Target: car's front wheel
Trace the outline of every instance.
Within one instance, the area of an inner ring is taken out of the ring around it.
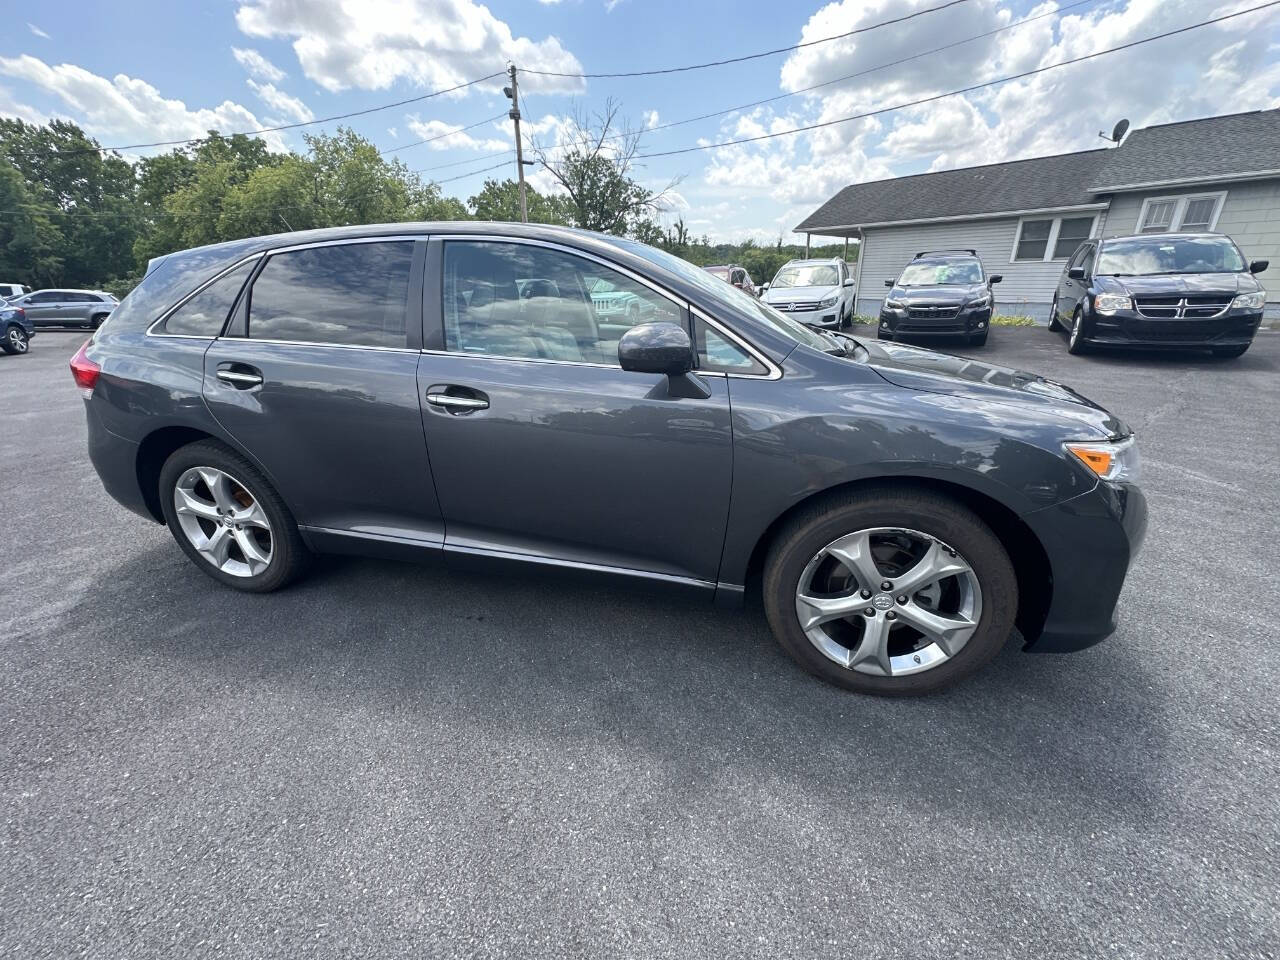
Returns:
[[[290,511],[261,473],[243,457],[216,441],[201,441],[179,449],[168,458],[160,473],[159,492],[163,513],[171,533],[189,558],[209,576],[228,586],[251,592],[267,592],[283,586],[303,571],[309,556]]]
[[[26,332],[21,326],[11,325],[5,332],[3,341],[0,343],[7,354],[26,354],[29,349],[29,338]]]
[[[1077,307],[1074,313],[1068,341],[1068,353],[1078,355],[1085,353],[1087,349],[1087,341],[1084,336],[1084,316],[1082,307]]]
[[[949,685],[986,663],[998,652],[1011,634],[1018,603],[1016,579],[1009,557],[999,540],[974,512],[945,497],[924,491],[901,492],[888,487],[866,490],[823,502],[800,513],[774,541],[765,564],[764,601],[770,625],[781,646],[805,669],[834,684],[860,692],[890,695],[924,694]]]
[[[1060,332],[1064,329],[1058,315],[1059,305],[1056,293],[1051,304],[1049,316],[1048,329],[1052,332]]]

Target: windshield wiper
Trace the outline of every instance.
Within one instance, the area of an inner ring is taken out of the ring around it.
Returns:
[[[834,345],[835,349],[823,351],[836,355],[841,356],[847,355],[848,350],[836,337],[833,332],[828,330],[813,323],[802,321],[803,325],[818,334],[831,341]]]

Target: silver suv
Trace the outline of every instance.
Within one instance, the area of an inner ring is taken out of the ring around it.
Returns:
[[[35,326],[81,326],[97,329],[119,303],[111,293],[101,291],[62,289],[45,289],[26,294],[8,301],[8,307],[21,307]]]
[[[844,328],[850,325],[854,313],[855,293],[855,280],[843,258],[792,260],[782,267],[765,290],[762,300],[771,306],[810,326]]]

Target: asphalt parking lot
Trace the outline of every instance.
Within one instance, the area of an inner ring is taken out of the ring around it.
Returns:
[[[859,698],[809,679],[776,648],[757,605],[739,613],[609,585],[457,574],[431,567],[343,558],[322,560],[312,578],[279,595],[247,596],[218,587],[187,562],[166,531],[126,512],[104,494],[86,456],[83,411],[65,364],[85,334],[40,332],[28,357],[0,356],[0,820],[0,957],[361,957],[1275,957],[1280,941],[1280,656],[1280,417],[1280,334],[1266,332],[1240,361],[1134,355],[1070,358],[1062,339],[1042,329],[996,329],[983,356],[1060,378],[1119,413],[1139,431],[1152,517],[1147,544],[1124,589],[1121,629],[1105,644],[1072,656],[1024,656],[1012,642],[988,671],[948,694],[911,702]]]

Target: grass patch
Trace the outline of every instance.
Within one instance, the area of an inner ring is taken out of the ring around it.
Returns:
[[[875,325],[878,323],[878,319],[869,315],[855,314],[851,317],[851,322],[856,325]]]
[[[992,326],[1026,327],[1039,325],[1032,317],[1024,315],[997,315],[992,318],[990,322]]]

